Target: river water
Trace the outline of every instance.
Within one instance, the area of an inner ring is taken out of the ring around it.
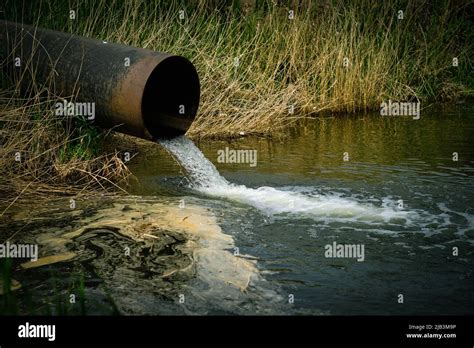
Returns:
[[[446,108],[438,107],[423,111],[420,120],[404,117],[386,117],[370,114],[309,119],[289,128],[285,137],[268,139],[243,136],[229,141],[205,141],[196,144],[184,137],[163,141],[133,159],[129,167],[138,179],[132,188],[130,200],[139,205],[121,206],[120,211],[137,209],[153,211],[153,202],[170,202],[202,208],[231,240],[225,253],[241,255],[253,263],[243,265],[256,274],[244,291],[234,291],[215,282],[205,282],[196,275],[181,279],[179,291],[172,285],[145,273],[142,267],[158,267],[149,256],[143,266],[143,259],[132,267],[126,262],[113,261],[121,258],[119,254],[109,255],[97,264],[97,255],[63,263],[59,274],[70,274],[77,263],[87,264],[86,290],[96,303],[112,296],[121,313],[143,314],[471,314],[474,310],[474,108],[472,104],[462,104]],[[74,238],[74,251],[109,250],[108,245],[117,245],[124,236],[112,237],[113,229],[101,234],[96,231],[91,236]],[[226,150],[256,150],[256,163],[219,163],[219,152]],[[353,246],[358,255],[327,255],[335,246]],[[44,271],[37,271],[32,286],[48,276]],[[96,285],[108,278],[107,297]],[[182,303],[173,298],[176,292],[186,296]],[[99,271],[114,262],[119,264],[107,272]],[[226,262],[223,253],[213,263]],[[97,305],[89,312],[104,313]],[[168,296],[159,287],[170,289]]]

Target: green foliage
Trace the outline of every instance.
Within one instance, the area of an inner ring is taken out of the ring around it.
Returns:
[[[9,258],[2,258],[0,261],[0,267],[2,287],[2,291],[3,295],[1,297],[0,313],[8,315],[12,315],[18,312],[18,303],[16,298],[12,290],[12,279],[11,275],[12,271],[12,260]]]
[[[65,163],[71,160],[90,160],[99,155],[99,150],[100,150],[103,138],[103,133],[86,118],[84,117],[74,117],[72,124],[72,131],[70,137],[70,141],[64,144],[59,151],[59,158],[61,162]],[[65,122],[71,121],[69,120]]]
[[[12,266],[13,264],[11,259],[0,259],[0,272],[3,292],[0,296],[0,315],[19,315],[23,314],[34,315],[88,315],[88,303],[86,297],[85,277],[83,272],[77,272],[71,275],[71,282],[66,281],[59,276],[56,271],[52,270],[50,279],[47,281],[51,286],[50,294],[41,293],[41,297],[33,294],[33,290],[24,285],[19,290],[12,291]],[[121,315],[113,299],[110,295],[107,288],[103,286],[103,290],[107,303],[102,302],[94,304],[96,309],[102,310],[104,314]],[[76,297],[75,302],[70,301],[72,293]]]

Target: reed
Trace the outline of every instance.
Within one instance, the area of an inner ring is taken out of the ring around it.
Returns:
[[[327,112],[342,113],[379,109],[380,103],[387,100],[432,102],[456,100],[474,95],[472,67],[474,27],[469,14],[473,7],[473,1],[372,1],[368,0],[282,1],[158,1],[54,0],[35,2],[6,0],[3,16],[8,19],[124,44],[183,55],[190,59],[197,67],[202,85],[202,97],[198,116],[187,134],[194,138],[234,137],[243,134],[275,135],[283,133],[288,125],[299,119]],[[55,97],[43,100],[38,97],[24,101],[2,91],[0,104],[2,155],[2,179],[17,191],[32,182],[55,186],[67,179],[78,186],[94,185],[105,188],[107,183],[112,186],[129,175],[117,154],[102,154],[100,144],[103,134],[88,126],[75,122],[64,126],[46,114],[44,106]],[[20,165],[5,160],[4,155],[14,149],[28,153],[28,160]],[[70,10],[75,10],[75,19],[70,19]],[[458,59],[458,66],[453,66],[453,58]]]
[[[83,119],[55,115],[53,104],[59,98],[49,95],[35,94],[26,99],[19,97],[17,90],[3,90],[0,95],[0,217],[14,204],[24,199],[30,199],[32,194],[35,198],[48,198],[52,195],[73,195],[77,197],[94,192],[106,193],[120,190],[131,176],[118,151],[102,151],[102,143],[105,139],[104,132],[99,130]]]
[[[472,20],[468,16],[468,10],[473,7],[472,1],[400,1],[378,2],[367,0],[351,1],[235,1],[231,3],[215,1],[138,1],[124,2],[120,1],[72,2],[70,6],[59,1],[48,1],[49,7],[40,9],[46,16],[37,16],[40,25],[115,42],[184,55],[194,62],[199,72],[202,86],[202,100],[198,117],[187,135],[194,137],[229,137],[244,133],[271,134],[279,131],[294,120],[321,112],[349,112],[378,109],[381,102],[389,99],[402,101],[417,100],[426,102],[452,100],[473,94],[472,64],[473,48]],[[76,20],[67,20],[68,9],[77,9]],[[453,66],[453,58],[458,58],[458,67]]]

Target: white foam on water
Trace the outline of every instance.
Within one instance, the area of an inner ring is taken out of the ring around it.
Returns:
[[[190,181],[189,186],[199,192],[208,196],[227,199],[252,206],[269,215],[289,214],[326,221],[363,221],[367,223],[389,222],[394,219],[403,219],[398,222],[407,225],[417,213],[412,211],[398,210],[394,200],[392,206],[386,203],[379,207],[370,203],[362,202],[353,199],[342,197],[336,194],[313,195],[295,190],[286,190],[265,186],[257,188],[252,188],[231,183],[221,176],[216,168],[195,145],[192,141],[184,136],[180,136],[169,140],[160,140],[160,144],[169,151],[184,168],[188,174]]]

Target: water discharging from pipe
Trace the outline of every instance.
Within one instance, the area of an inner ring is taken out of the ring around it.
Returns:
[[[356,221],[371,224],[384,224],[391,223],[408,225],[418,217],[418,212],[397,209],[397,202],[389,199],[380,206],[365,202],[360,202],[355,199],[329,193],[322,195],[309,194],[304,192],[298,192],[297,188],[287,190],[264,186],[256,188],[250,188],[246,186],[232,183],[221,176],[217,169],[194,144],[191,140],[184,136],[180,136],[169,140],[160,140],[159,143],[184,167],[190,181],[189,188],[207,196],[223,198],[252,206],[268,215],[294,215],[329,222],[337,221],[342,222]]]

